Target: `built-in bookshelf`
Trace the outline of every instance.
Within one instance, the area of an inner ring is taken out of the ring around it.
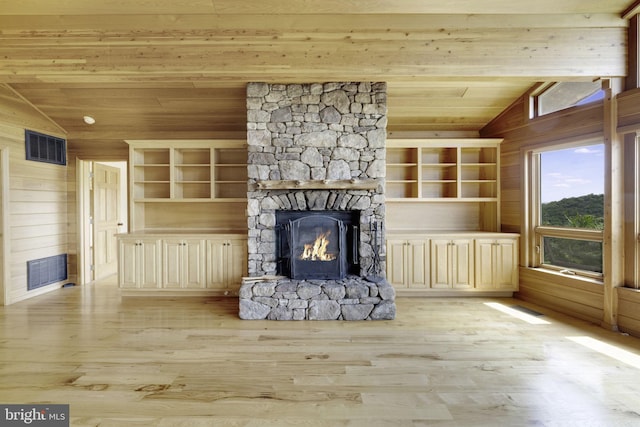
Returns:
[[[134,200],[145,199],[170,198],[171,179],[170,150],[168,149],[135,149],[131,151],[131,155],[133,190],[132,192]]]
[[[214,173],[213,183],[214,187],[213,193],[215,198],[238,198],[242,193],[242,197],[246,198],[247,186],[247,154],[246,149],[239,150],[234,148],[214,148],[212,151],[213,155]]]
[[[211,170],[211,148],[175,148],[173,152],[174,154],[174,198],[181,199],[207,199],[211,198],[211,189],[212,185]]]
[[[458,152],[457,148],[445,147],[422,147],[418,149],[420,153],[420,168],[421,176],[419,192],[419,197],[426,198],[458,198],[458,168],[457,164],[458,160]]]
[[[402,222],[402,227],[424,229],[443,229],[479,231],[499,231],[499,203],[500,197],[499,178],[500,174],[499,157],[500,139],[412,139],[394,140],[387,140],[386,198],[392,227],[394,219],[407,218]]]
[[[132,231],[146,230],[179,229],[209,230],[237,226],[247,226],[242,217],[237,215],[239,209],[244,212],[246,201],[247,170],[246,161],[247,152],[244,141],[226,140],[169,140],[153,141],[127,141],[130,146],[130,202]],[[233,221],[234,217],[241,219]]]

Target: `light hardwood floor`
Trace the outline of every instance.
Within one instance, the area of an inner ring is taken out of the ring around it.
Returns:
[[[0,403],[69,403],[73,426],[369,426],[640,426],[640,341],[512,299],[462,298],[399,298],[397,320],[372,322],[244,321],[237,318],[237,298],[206,299],[198,298],[157,299],[139,297],[121,298],[113,280],[94,285],[66,288],[0,309]],[[530,307],[545,315],[534,317],[549,324],[531,324],[486,305],[492,302]],[[608,344],[628,358],[625,362],[594,350],[594,343]]]

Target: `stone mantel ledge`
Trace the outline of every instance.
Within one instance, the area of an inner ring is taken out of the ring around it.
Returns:
[[[313,189],[336,190],[374,190],[385,183],[380,179],[361,179],[339,180],[262,180],[255,183],[256,189],[263,190],[309,190]]]

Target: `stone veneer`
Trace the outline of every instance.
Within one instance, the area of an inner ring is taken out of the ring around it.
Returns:
[[[375,283],[385,272],[384,257],[380,256],[384,246],[385,199],[384,194],[386,126],[386,82],[290,84],[249,83],[247,87],[248,193],[248,274],[252,277],[277,275],[276,248],[276,210],[356,210],[360,212],[359,257],[360,277],[376,277]],[[251,296],[263,296],[263,290],[259,290]],[[274,188],[264,183],[278,183]],[[314,189],[303,189],[310,183]],[[265,281],[267,287],[272,287],[273,283]],[[265,283],[258,283],[250,286],[261,286]],[[250,296],[245,287],[244,296]],[[308,305],[306,319],[311,310]],[[388,286],[384,280],[381,286]]]
[[[240,318],[248,320],[266,319],[271,320],[388,320],[396,318],[395,289],[385,281],[374,283],[356,276],[349,276],[342,280],[268,280],[257,284],[245,283],[240,289]]]

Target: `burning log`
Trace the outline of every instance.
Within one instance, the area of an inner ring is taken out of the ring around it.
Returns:
[[[327,253],[327,248],[330,243],[329,239],[330,231],[328,231],[319,235],[312,244],[305,244],[303,251],[299,259],[309,261],[332,261],[336,259],[336,255],[331,253]]]

